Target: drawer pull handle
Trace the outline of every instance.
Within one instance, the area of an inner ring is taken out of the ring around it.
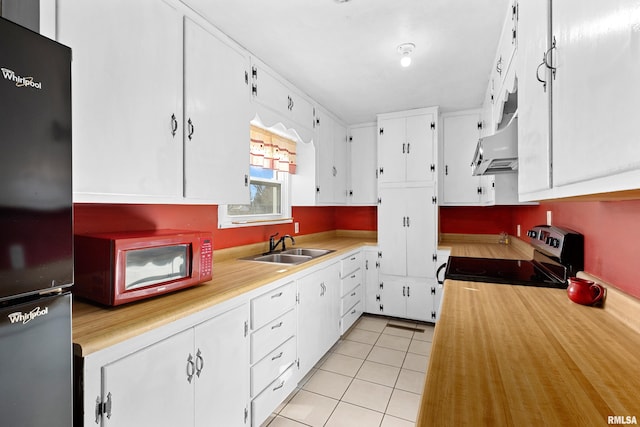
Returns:
[[[353,292],[351,295],[352,297],[355,296],[356,296],[356,292]]]
[[[271,299],[281,297],[283,293],[282,292],[278,292],[280,293],[274,294],[270,297],[273,298]]]
[[[280,327],[284,324],[283,323],[282,321],[280,322],[279,323],[272,326],[271,328],[272,330]]]
[[[283,352],[280,352],[279,354],[273,357],[272,356],[272,361],[276,360],[282,357],[283,356]]]
[[[356,260],[356,259],[355,255],[354,257],[353,257],[349,260],[354,261]]]
[[[353,274],[351,277],[351,279],[355,279],[356,278],[356,274]]]
[[[356,309],[352,309],[354,310],[350,313],[352,314],[355,314],[356,313]]]
[[[275,391],[283,387],[285,383],[285,381],[282,381],[279,385],[274,388],[273,387],[273,391]]]

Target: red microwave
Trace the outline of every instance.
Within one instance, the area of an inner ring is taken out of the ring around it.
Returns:
[[[212,279],[212,232],[206,232],[175,230],[153,230],[149,231],[102,233],[74,236],[74,279],[73,294],[110,307],[186,288]]]

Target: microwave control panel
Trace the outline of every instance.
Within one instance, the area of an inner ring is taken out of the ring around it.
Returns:
[[[202,238],[200,246],[200,271],[201,279],[208,280],[212,279],[212,255],[213,251],[211,238]]]

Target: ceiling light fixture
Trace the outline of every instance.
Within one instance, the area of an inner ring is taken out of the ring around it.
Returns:
[[[410,58],[412,53],[415,48],[415,44],[411,43],[405,43],[398,46],[397,50],[401,57],[401,65],[404,67],[408,67],[411,63],[412,59]]]

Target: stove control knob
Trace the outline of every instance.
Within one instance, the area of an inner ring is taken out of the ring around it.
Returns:
[[[527,234],[529,237],[534,239],[537,238],[537,232],[533,230],[528,230]]]
[[[545,241],[546,244],[551,246],[554,239],[551,237],[547,237]]]
[[[555,248],[559,248],[560,244],[560,240],[556,238],[554,238],[552,242],[552,246]]]

